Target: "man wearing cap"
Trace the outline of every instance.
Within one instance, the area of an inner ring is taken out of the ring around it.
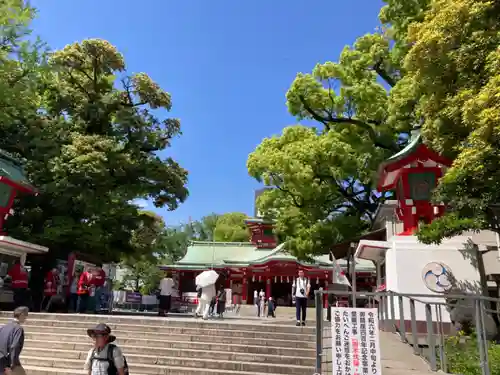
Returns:
[[[114,345],[112,347],[112,362],[108,356],[109,345],[116,340],[115,336],[111,335],[111,330],[108,325],[100,323],[95,328],[87,330],[87,334],[94,340],[94,348],[89,351],[84,368],[88,373],[90,375],[106,375],[112,373],[119,375],[126,375],[125,369],[127,365],[124,357],[120,348]]]

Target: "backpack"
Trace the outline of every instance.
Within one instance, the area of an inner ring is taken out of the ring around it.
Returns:
[[[117,369],[114,363],[113,352],[116,347],[116,345],[110,344],[108,344],[107,357],[106,359],[98,358],[95,357],[95,350],[92,357],[92,361],[94,360],[103,361],[107,361],[109,365],[107,374],[110,375],[117,375],[118,373]],[[129,375],[129,370],[127,361],[124,355],[124,373],[125,375]]]

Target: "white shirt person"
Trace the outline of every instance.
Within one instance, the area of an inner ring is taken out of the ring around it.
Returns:
[[[299,273],[299,277],[293,281],[292,290],[292,297],[295,298],[297,326],[305,326],[306,319],[307,305],[308,297],[310,292],[311,286],[309,279],[304,276],[304,271],[300,269]]]

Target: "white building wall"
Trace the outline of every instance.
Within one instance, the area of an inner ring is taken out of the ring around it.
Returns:
[[[480,274],[477,268],[473,266],[476,250],[472,247],[464,245],[468,242],[468,237],[458,237],[444,241],[440,246],[420,244],[415,236],[395,236],[390,241],[393,245],[386,253],[386,276],[387,290],[407,294],[433,294],[437,296],[442,295],[429,290],[423,281],[423,270],[428,263],[436,262],[445,264],[451,271],[455,279],[457,287],[462,291],[476,293],[480,292]],[[426,320],[425,305],[426,298],[421,298],[422,302],[416,302],[416,320]],[[411,319],[409,298],[404,298],[403,307],[405,320]],[[395,318],[399,319],[400,315],[398,299],[396,297],[394,302],[395,310]],[[443,309],[443,322],[450,322],[449,313]],[[428,302],[444,302],[444,298],[428,298]],[[433,306],[433,315],[435,314]]]

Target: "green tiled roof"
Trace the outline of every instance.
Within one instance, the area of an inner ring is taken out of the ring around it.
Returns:
[[[168,268],[197,269],[213,266],[216,267],[241,267],[262,264],[272,261],[297,261],[297,258],[286,252],[282,244],[273,249],[260,249],[249,243],[199,242],[192,242],[188,248],[185,256],[173,266]],[[314,264],[321,268],[328,268],[332,267],[332,263],[329,259],[328,254],[314,257]],[[358,270],[370,271],[374,270],[374,264],[370,261],[362,260],[358,260]],[[340,259],[339,264],[342,268],[346,266],[346,261]],[[309,265],[304,262],[297,262],[304,265]]]
[[[415,150],[421,143],[421,137],[420,130],[416,129],[412,131],[411,137],[406,147],[385,161],[384,164],[389,164],[400,160],[404,158],[415,151]]]
[[[26,187],[33,188],[26,177],[20,162],[5,152],[0,150],[0,176],[4,176],[17,183]]]

